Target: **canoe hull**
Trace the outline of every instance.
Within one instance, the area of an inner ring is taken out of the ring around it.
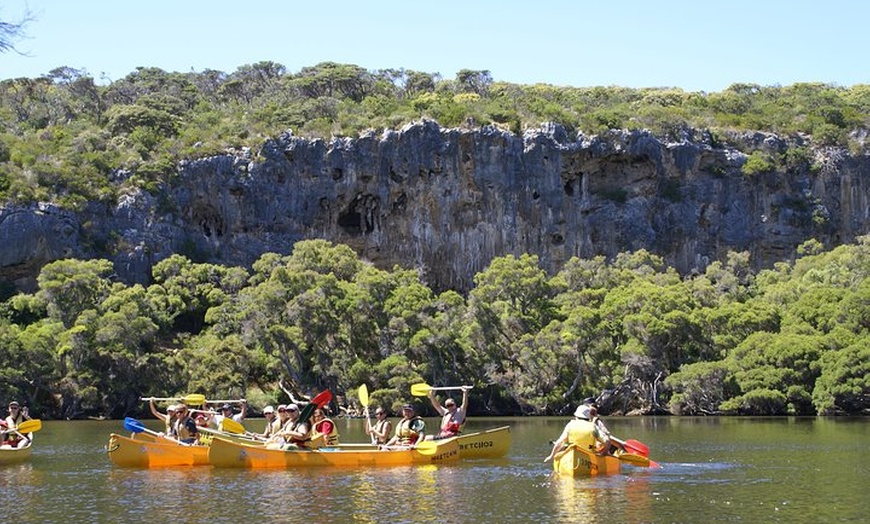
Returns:
[[[510,426],[504,426],[479,432],[459,435],[456,439],[459,446],[459,454],[461,459],[485,459],[500,458],[506,455],[510,447],[511,441]]]
[[[110,460],[116,465],[121,467],[142,468],[149,468],[208,465],[208,448],[201,446],[185,446],[171,442],[150,441],[139,438],[134,439],[112,433],[110,437],[107,449]]]
[[[584,477],[602,475],[616,474],[620,472],[620,460],[614,456],[608,455],[599,455],[593,452],[580,449],[574,446],[572,446],[554,456],[553,463],[554,471],[562,475],[578,477]]]
[[[21,448],[0,448],[0,466],[10,464],[19,464],[25,462],[30,459],[32,451],[32,442]]]
[[[208,449],[209,462],[215,467],[224,468],[278,468],[331,467],[341,468],[402,466],[424,464],[441,464],[453,462],[459,459],[459,446],[455,439],[446,439],[438,442],[438,448],[432,453],[423,454],[415,450],[394,450],[386,451],[367,449],[323,448],[316,450],[281,450],[243,444],[215,437]]]

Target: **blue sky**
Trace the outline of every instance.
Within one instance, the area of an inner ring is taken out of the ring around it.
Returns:
[[[214,69],[230,73],[240,66],[266,60],[283,64],[290,73],[324,61],[354,64],[370,70],[406,68],[454,78],[459,69],[489,70],[494,80],[525,84],[544,83],[562,86],[678,87],[688,91],[720,91],[737,82],[784,86],[799,82],[824,82],[846,87],[870,82],[865,36],[870,15],[870,3],[857,0],[793,1],[735,0],[724,2],[677,0],[612,2],[579,0],[523,2],[508,0],[369,1],[365,2],[298,0],[260,1],[190,0],[1,0],[0,21],[16,21],[28,8],[37,19],[26,27],[27,38],[15,44],[27,57],[11,52],[0,54],[0,79],[40,76],[61,65],[85,70],[96,78],[120,79],[142,65],[180,72]]]

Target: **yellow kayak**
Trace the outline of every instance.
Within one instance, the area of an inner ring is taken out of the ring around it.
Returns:
[[[115,465],[123,467],[135,467],[139,468],[208,465],[208,447],[195,445],[188,446],[166,439],[160,439],[146,440],[138,433],[135,439],[112,433],[107,448],[109,457]]]
[[[348,448],[320,448],[315,450],[295,449],[283,450],[245,444],[228,440],[215,435],[208,449],[208,458],[213,467],[230,468],[288,468],[311,467],[383,467],[422,464],[438,464],[454,462],[459,459],[459,446],[455,438],[421,443],[420,449],[400,450],[387,450]]]
[[[31,456],[32,441],[29,441],[24,447],[20,448],[4,447],[0,447],[0,465],[15,464],[26,462]]]
[[[553,460],[553,464],[554,470],[560,474],[578,477],[613,474],[619,473],[620,469],[620,459],[612,455],[600,455],[594,452],[582,449],[575,446],[571,446],[566,449],[556,454]]]
[[[479,432],[464,434],[455,437],[459,446],[460,459],[495,458],[499,458],[505,456],[509,450],[511,441],[510,428],[508,425]]]

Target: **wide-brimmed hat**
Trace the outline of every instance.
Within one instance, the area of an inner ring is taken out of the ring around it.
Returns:
[[[573,415],[578,418],[589,420],[591,419],[591,407],[585,404],[577,407]]]

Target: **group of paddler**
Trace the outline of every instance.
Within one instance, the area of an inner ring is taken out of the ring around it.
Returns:
[[[164,423],[164,430],[156,435],[187,445],[205,443],[215,431],[243,435],[252,440],[260,442],[270,449],[314,449],[324,446],[339,446],[339,435],[336,424],[328,415],[326,406],[333,398],[328,389],[306,402],[299,401],[274,407],[268,405],[262,410],[267,424],[262,433],[247,432],[241,423],[247,414],[247,405],[244,399],[237,401],[241,410],[236,414],[230,401],[207,401],[204,395],[193,394],[180,398],[145,398],[153,414]],[[425,384],[414,384],[411,389],[413,396],[427,396],[441,419],[440,429],[432,434],[426,434],[425,422],[417,414],[413,405],[407,404],[402,407],[402,418],[397,422],[394,434],[386,412],[381,406],[374,409],[377,422],[371,423],[368,392],[365,384],[359,388],[359,397],[366,414],[366,431],[372,443],[383,449],[409,449],[417,447],[424,441],[441,439],[458,435],[465,420],[468,404],[468,393],[472,386],[462,386],[451,388],[433,388]],[[454,399],[448,397],[442,406],[436,396],[436,390],[462,390],[462,403],[459,407]],[[131,418],[127,426],[134,432],[145,432],[144,425]],[[157,408],[154,401],[170,401],[179,403],[169,405],[163,414]],[[218,412],[207,408],[208,404],[224,403]],[[192,406],[203,406],[202,410]]]

